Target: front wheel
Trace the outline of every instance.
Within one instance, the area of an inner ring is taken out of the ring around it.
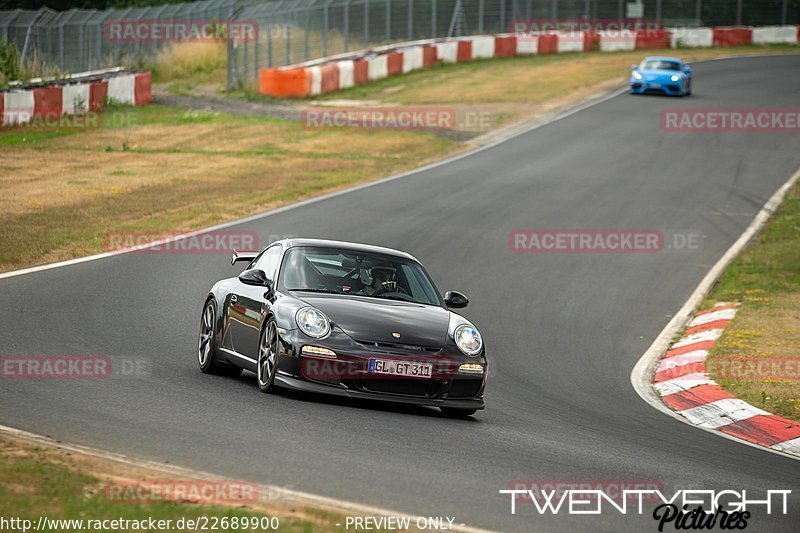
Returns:
[[[204,373],[230,376],[235,377],[241,374],[242,369],[228,363],[221,363],[217,362],[216,339],[216,305],[214,299],[209,299],[204,307],[200,325],[200,331],[198,345],[198,361],[200,370]]]
[[[477,412],[477,409],[461,409],[445,407],[440,407],[440,409],[445,416],[449,418],[465,418],[469,417],[473,415]]]
[[[259,389],[263,392],[269,392],[273,386],[278,362],[278,342],[277,325],[274,318],[270,317],[261,332],[257,365],[257,382]]]

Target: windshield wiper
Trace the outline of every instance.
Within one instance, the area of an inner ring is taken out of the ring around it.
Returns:
[[[333,290],[322,288],[292,288],[294,289],[287,289],[292,292],[294,291],[313,292],[323,293],[338,294],[342,294]]]

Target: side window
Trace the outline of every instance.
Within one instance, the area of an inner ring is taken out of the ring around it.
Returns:
[[[266,250],[256,261],[253,267],[264,271],[268,279],[275,281],[276,271],[281,254],[281,247],[277,245]]]

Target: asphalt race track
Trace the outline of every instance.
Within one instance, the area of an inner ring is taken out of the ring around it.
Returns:
[[[480,327],[492,358],[486,410],[467,421],[444,419],[437,410],[338,400],[286,393],[262,395],[250,372],[237,379],[202,375],[197,367],[196,348],[200,309],[207,291],[216,280],[238,274],[225,255],[128,254],[0,280],[0,355],[79,354],[151,360],[153,376],[136,379],[88,380],[3,380],[0,389],[0,423],[84,445],[420,515],[455,516],[457,523],[504,531],[657,531],[653,518],[608,511],[599,516],[537,515],[528,503],[512,516],[508,498],[497,493],[514,480],[653,480],[667,489],[745,489],[763,497],[765,489],[793,489],[789,515],[753,513],[747,531],[796,531],[800,509],[800,463],[701,431],[661,414],[639,398],[630,383],[631,368],[714,263],[737,238],[769,197],[800,167],[800,140],[796,133],[679,133],[660,130],[660,111],[669,108],[797,108],[800,103],[800,55],[697,63],[693,97],[683,99],[621,95],[479,153],[425,171],[246,223],[231,230],[256,230],[262,235],[312,236],[378,244],[410,251],[426,265],[441,290],[463,290],[473,303],[463,313]],[[704,235],[700,248],[647,254],[522,254],[509,251],[508,236],[515,229],[648,229]]]

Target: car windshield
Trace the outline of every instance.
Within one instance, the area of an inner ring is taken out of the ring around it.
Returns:
[[[292,247],[286,253],[279,277],[279,284],[282,290],[330,293],[389,299],[441,306],[441,302],[435,287],[421,265],[414,261],[389,255],[330,248],[302,247]]]
[[[647,60],[642,63],[640,68],[643,70],[669,70],[680,71],[681,67],[680,63],[674,61],[662,60]]]

